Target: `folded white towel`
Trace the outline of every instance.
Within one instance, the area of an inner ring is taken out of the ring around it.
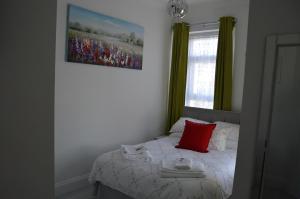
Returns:
[[[146,151],[147,151],[146,147],[142,145],[121,145],[121,149],[124,153],[132,155],[140,154]]]
[[[179,169],[178,170],[175,166],[176,160],[162,160],[161,165],[161,170],[164,171],[172,172],[177,173],[195,173],[204,172],[204,166],[201,162],[197,161],[195,161],[191,164],[191,168],[187,170]]]
[[[127,145],[122,145],[121,148],[121,153],[125,159],[132,160],[140,160],[149,162],[152,161],[152,156],[150,152],[142,145],[133,145],[135,146]]]
[[[121,152],[124,158],[130,160],[143,160],[141,161],[151,162],[153,158],[152,157],[152,156],[149,151],[144,151],[144,152],[137,154],[127,154],[123,152]]]
[[[182,170],[188,170],[192,169],[192,161],[191,159],[183,158],[177,158],[174,163],[175,165],[173,166],[177,169]]]
[[[160,175],[162,179],[163,178],[205,178],[205,174],[203,172],[195,173],[177,173],[171,172],[161,171]]]
[[[177,161],[176,159],[174,160],[162,160],[161,164],[160,173],[162,178],[203,178],[205,177],[204,168],[203,164],[200,162],[199,161],[195,162],[191,165],[191,169],[185,170],[181,169],[177,169],[175,166],[175,165]]]

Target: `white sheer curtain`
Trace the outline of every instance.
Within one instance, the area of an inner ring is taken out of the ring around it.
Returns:
[[[189,45],[188,56],[188,60],[187,79],[186,90],[185,105],[191,107],[196,107],[209,109],[213,109],[214,93],[215,73],[216,63],[216,59],[218,40],[218,30],[214,30],[210,31],[206,31],[193,33],[190,33]]]

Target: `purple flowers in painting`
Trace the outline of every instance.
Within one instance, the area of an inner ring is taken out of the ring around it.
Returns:
[[[134,69],[142,69],[143,49],[143,38],[144,30],[141,26],[115,18],[90,11],[73,5],[69,5],[68,10],[67,46],[67,61],[72,62],[101,65]]]

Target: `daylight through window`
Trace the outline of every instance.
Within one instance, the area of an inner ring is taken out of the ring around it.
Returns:
[[[208,30],[210,31],[190,32],[188,55],[188,61],[187,78],[186,91],[185,106],[194,107],[209,109],[213,109],[214,93],[215,76],[216,62],[217,49],[218,41],[218,30]]]

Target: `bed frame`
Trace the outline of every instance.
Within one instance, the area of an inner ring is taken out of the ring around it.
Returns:
[[[189,107],[185,107],[184,110],[183,116],[185,117],[189,117],[210,122],[218,121],[222,121],[231,123],[240,124],[240,113],[236,112],[213,110],[197,108]],[[104,185],[100,182],[96,182],[95,184],[94,195],[98,199],[132,199],[131,197],[124,194],[116,190]]]
[[[205,109],[189,107],[185,107],[184,110],[183,116],[193,118],[210,122],[219,121],[227,122],[236,124],[240,124],[240,113],[238,112],[227,111],[215,110]]]

